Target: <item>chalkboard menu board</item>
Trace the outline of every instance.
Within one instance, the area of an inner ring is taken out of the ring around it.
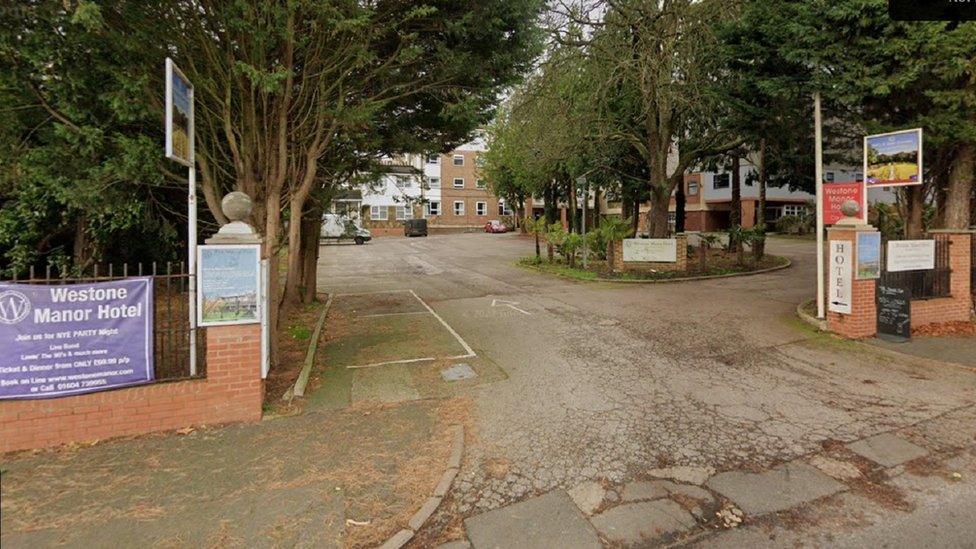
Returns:
[[[877,312],[877,328],[879,337],[890,340],[903,342],[911,338],[911,292],[909,288],[887,285],[879,283],[876,290]]]

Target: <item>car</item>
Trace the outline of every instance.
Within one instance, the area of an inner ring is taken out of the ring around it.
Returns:
[[[428,236],[428,225],[426,219],[409,219],[404,222],[404,234],[406,237],[417,236]]]
[[[353,240],[357,245],[361,245],[371,240],[371,234],[368,230],[361,227],[356,220],[353,220],[346,216],[340,214],[326,213],[323,217],[320,235],[320,240],[335,240],[338,242],[344,240]]]
[[[485,224],[484,232],[489,233],[505,233],[509,231],[508,227],[502,222],[498,220],[492,220]]]

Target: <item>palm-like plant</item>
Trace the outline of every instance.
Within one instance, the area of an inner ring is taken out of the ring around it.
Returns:
[[[699,236],[699,245],[698,249],[699,253],[699,266],[702,273],[707,272],[708,252],[719,240],[718,235],[702,233]]]
[[[535,251],[536,259],[541,261],[540,238],[540,234],[545,234],[547,226],[544,217],[534,218],[526,216],[524,220],[523,226],[526,231],[534,235],[535,243]]]

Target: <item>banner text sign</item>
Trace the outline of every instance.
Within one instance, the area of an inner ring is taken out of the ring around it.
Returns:
[[[852,241],[831,240],[829,247],[829,280],[828,309],[832,312],[847,314],[852,314],[852,290],[853,280],[852,251],[853,245]]]
[[[863,184],[859,182],[844,182],[840,183],[826,183],[822,186],[823,194],[823,207],[824,223],[827,225],[834,225],[841,219],[845,217],[841,210],[842,205],[848,200],[854,200],[859,204],[861,212],[865,211],[863,200]]]
[[[632,238],[634,239],[623,239],[623,262],[650,262],[673,263],[677,262],[677,248],[676,239],[652,239]]]
[[[887,248],[887,271],[892,272],[897,272],[919,270],[930,270],[935,268],[935,240],[902,240],[900,241],[889,241]]]
[[[130,278],[122,280],[97,283],[64,285],[0,284],[0,386],[0,399],[44,398],[78,394],[149,382],[154,379],[153,358],[153,278]]]

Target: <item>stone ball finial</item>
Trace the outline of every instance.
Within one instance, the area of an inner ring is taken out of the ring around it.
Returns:
[[[857,201],[852,199],[847,199],[841,206],[841,211],[845,217],[856,217],[860,212],[861,208]]]
[[[221,207],[224,214],[231,222],[242,221],[250,215],[253,205],[252,199],[245,193],[238,191],[234,191],[224,196],[221,203]]]

